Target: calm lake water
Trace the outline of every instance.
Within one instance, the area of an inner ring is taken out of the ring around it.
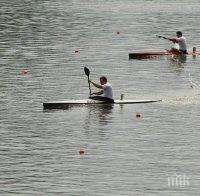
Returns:
[[[200,51],[200,5],[198,0],[170,0],[166,1],[148,0],[57,0],[53,1],[43,0],[39,1],[35,0],[0,0],[0,112],[0,195],[40,195],[103,196],[158,195],[171,196],[175,195],[188,196],[200,195],[200,88],[200,56],[194,57],[189,56],[184,61],[170,57],[166,57],[141,60],[129,60],[128,53],[139,50],[163,50],[172,46],[168,41],[156,37],[156,35],[175,36],[176,30],[181,30],[187,39],[189,51],[195,45]],[[93,106],[73,107],[68,110],[43,111],[43,102],[70,99],[85,99],[89,93],[87,79],[83,70],[84,65],[91,70],[91,80],[98,81],[99,76],[106,75],[114,88],[114,98],[119,98],[122,93],[126,99],[154,99],[163,98],[162,102],[157,103],[114,106],[109,108],[100,106]],[[80,149],[84,150],[85,154],[79,155]],[[141,117],[137,118],[135,113],[140,113]]]

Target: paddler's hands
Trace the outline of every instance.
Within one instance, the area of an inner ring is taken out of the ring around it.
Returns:
[[[94,84],[90,79],[89,82],[90,83]]]

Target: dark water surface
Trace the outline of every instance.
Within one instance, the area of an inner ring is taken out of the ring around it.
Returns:
[[[187,39],[189,51],[195,45],[200,50],[200,5],[198,0],[159,1],[155,0],[97,0],[57,0],[53,1],[41,0],[18,0],[14,1],[0,0],[0,112],[0,195],[106,195],[120,196],[125,195],[186,195],[200,195],[200,128],[199,124],[200,116],[200,57],[189,56],[184,61],[170,57],[166,57],[141,60],[128,60],[128,53],[134,50],[163,50],[170,47],[171,43],[162,39],[158,39],[156,35],[174,36],[177,30],[181,30]],[[107,75],[109,80],[113,87],[115,98],[119,98],[122,93],[126,99],[155,99],[162,98],[163,102],[156,103],[115,106],[108,108],[101,106],[85,107],[73,107],[68,110],[43,111],[42,103],[48,101],[55,101],[67,99],[85,99],[89,94],[87,78],[82,70],[85,65],[91,70],[91,79],[97,81],[100,75]],[[83,148],[86,154],[80,155],[78,151]],[[141,114],[140,118],[135,117],[137,112]]]

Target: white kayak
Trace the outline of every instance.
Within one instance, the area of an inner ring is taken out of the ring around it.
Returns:
[[[71,106],[76,105],[88,105],[103,104],[107,104],[111,105],[116,104],[132,104],[147,103],[158,102],[162,101],[161,99],[153,100],[124,100],[126,99],[120,100],[115,100],[114,103],[106,103],[102,101],[89,99],[83,99],[81,100],[72,100],[56,101],[43,103],[43,109],[67,109]]]

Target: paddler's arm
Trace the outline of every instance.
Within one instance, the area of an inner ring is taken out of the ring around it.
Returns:
[[[89,82],[91,83],[97,88],[103,89],[102,85],[95,83],[90,80]]]
[[[174,43],[178,43],[178,40],[175,38],[167,38],[168,40],[173,42]]]
[[[174,43],[178,43],[178,40],[175,38],[170,38],[162,36],[160,36],[158,35],[157,37],[165,39],[173,42]]]
[[[90,95],[102,95],[103,93],[103,91],[98,91],[100,92],[94,92]]]
[[[157,36],[160,38],[166,39],[173,42],[174,43],[178,43],[178,40],[175,38],[170,38],[162,36]]]

